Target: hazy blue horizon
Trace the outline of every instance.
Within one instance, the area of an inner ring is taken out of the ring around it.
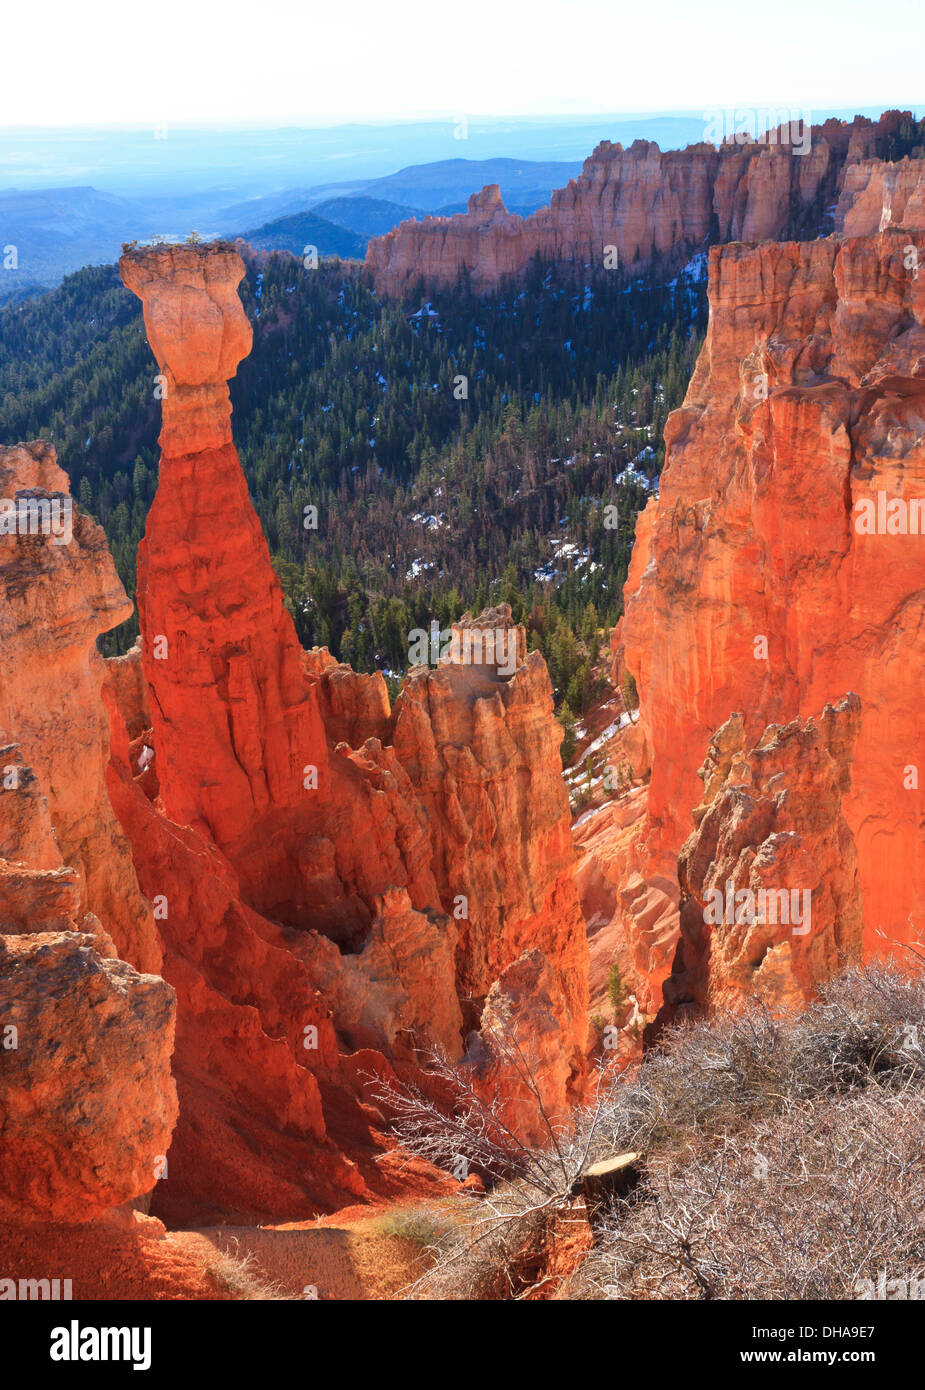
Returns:
[[[90,186],[104,193],[134,195],[223,189],[237,195],[380,177],[412,165],[454,159],[512,158],[522,160],[571,162],[585,159],[602,138],[626,144],[637,138],[655,139],[665,149],[682,147],[703,137],[705,108],[682,107],[581,115],[474,116],[450,120],[367,121],[319,125],[207,122],[170,125],[91,123],[67,126],[23,125],[0,128],[0,191],[44,190]],[[925,105],[891,102],[883,105],[830,107],[807,111],[816,124],[830,117],[876,116],[888,108],[909,109],[917,116],[925,112]]]

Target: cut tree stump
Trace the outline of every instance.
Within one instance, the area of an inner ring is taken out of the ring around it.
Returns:
[[[582,1172],[573,1183],[571,1191],[573,1196],[580,1196],[584,1199],[590,1224],[594,1226],[614,1198],[626,1197],[635,1189],[642,1175],[642,1154],[638,1152],[627,1152],[597,1162]]]

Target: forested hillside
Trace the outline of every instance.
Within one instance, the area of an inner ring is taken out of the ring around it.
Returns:
[[[322,257],[336,256],[344,258],[363,259],[368,239],[311,211],[307,211],[278,218],[243,234],[246,240],[255,250],[288,251],[297,256],[303,255],[307,247],[314,247],[316,255]]]
[[[401,305],[380,303],[356,270],[334,261],[312,270],[283,254],[250,266],[240,293],[255,330],[254,350],[232,385],[235,439],[302,642],[323,644],[359,668],[398,672],[407,664],[408,630],[498,601],[509,601],[547,657],[559,699],[577,710],[588,697],[596,630],[617,619],[637,512],[659,476],[664,418],[682,399],[706,322],[702,260],[668,283],[656,269],[646,280],[627,284],[615,273],[535,266],[525,282],[484,300],[459,289]],[[136,549],[156,484],[159,404],[138,301],[121,287],[115,267],[81,270],[43,298],[0,310],[0,443],[39,437],[53,439],[80,503],[105,526],[120,574],[133,593]],[[107,639],[107,651],[124,650],[138,630],[131,622]],[[216,527],[221,526],[221,497],[215,499]]]

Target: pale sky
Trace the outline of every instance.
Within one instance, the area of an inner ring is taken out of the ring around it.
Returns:
[[[791,107],[921,105],[923,98],[924,0],[644,0],[347,0],[322,7],[310,0],[161,0],[143,5],[126,0],[36,0],[6,5],[0,23],[0,126],[187,122],[333,124],[354,120],[493,115],[567,114],[745,106]]]

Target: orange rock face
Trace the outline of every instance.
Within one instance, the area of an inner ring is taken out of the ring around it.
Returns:
[[[237,878],[213,843],[159,814],[124,768],[114,766],[110,783],[114,806],[133,843],[142,881],[155,903],[164,950],[164,974],[179,998],[174,1065],[181,1110],[164,1177],[155,1190],[152,1210],[171,1223],[259,1220],[288,1211],[294,1220],[368,1194],[362,1176],[328,1134],[321,1089],[338,1071],[338,1048],[328,1006],[318,994],[309,971],[288,948],[281,931],[242,903]],[[358,1139],[363,1135],[363,1118],[345,1096],[343,1105],[357,1116]],[[366,1123],[366,1148],[375,1147]]]
[[[610,973],[615,963],[627,992],[633,995],[642,1013],[655,1017],[662,1004],[662,985],[670,972],[677,942],[679,893],[676,868],[659,874],[648,866],[642,836],[645,823],[646,787],[639,787],[574,826],[576,844],[582,855],[575,874],[589,941],[589,985],[593,1004],[599,1010],[609,1010]]]
[[[637,141],[628,151],[604,141],[588,159],[578,180],[553,193],[550,206],[526,218],[507,212],[496,184],[469,198],[468,213],[407,222],[382,237],[370,240],[365,261],[378,294],[396,296],[420,281],[431,287],[453,286],[465,272],[475,292],[487,291],[505,276],[518,273],[537,255],[545,260],[569,259],[602,266],[606,247],[616,247],[619,264],[645,266],[655,252],[670,250],[682,239],[694,246],[709,234],[712,211],[712,187],[720,153],[709,144],[663,154],[653,142]]]
[[[159,1163],[167,1151],[177,1111],[176,1092],[170,1070],[174,1023],[174,993],[160,977],[140,974],[115,956],[111,941],[74,930],[45,931],[40,921],[31,933],[0,936],[0,1010],[6,1037],[0,1081],[0,1144],[5,1158],[0,1168],[0,1213],[7,1218],[84,1223],[153,1189]],[[16,1045],[10,1047],[10,1028],[17,1030]]]
[[[337,662],[325,648],[316,648],[302,653],[303,667],[309,675],[320,683],[318,687],[324,725],[328,736],[335,744],[344,742],[353,748],[359,748],[370,738],[386,741],[391,709],[385,678],[380,671],[370,675],[355,672],[347,664]]]
[[[578,896],[573,881],[574,855],[559,750],[563,732],[553,713],[553,694],[546,667],[538,652],[527,653],[524,630],[512,624],[510,609],[505,605],[455,625],[448,659],[433,669],[413,667],[399,694],[394,715],[394,747],[427,814],[433,848],[433,864],[441,901],[458,925],[457,974],[460,995],[467,1003],[467,1023],[474,1028],[489,990],[505,968],[529,949],[541,951],[556,973],[568,1022],[562,1046],[575,1088],[583,1077],[587,1027],[587,948]],[[477,649],[488,659],[473,661]]]
[[[76,917],[91,912],[113,939],[121,956],[143,971],[159,970],[160,952],[150,908],[141,896],[127,843],[112,812],[105,789],[110,727],[99,696],[105,665],[96,650],[96,637],[129,617],[132,608],[118,578],[101,528],[78,512],[70,497],[68,481],[51,446],[39,443],[0,449],[0,498],[17,507],[15,529],[0,529],[0,643],[4,656],[0,677],[0,770],[0,855],[38,869],[66,868],[77,887]],[[34,527],[24,506],[47,509],[49,529],[43,533],[39,511]]]
[[[883,948],[878,932],[906,941],[925,925],[925,806],[923,802],[922,682],[925,539],[913,502],[925,496],[925,280],[917,271],[925,251],[922,233],[893,228],[870,238],[715,248],[710,257],[710,329],[683,408],[671,415],[666,430],[667,455],[659,492],[642,514],[625,595],[625,661],[638,680],[643,725],[653,760],[645,825],[645,872],[667,872],[687,833],[687,809],[697,804],[697,769],[704,746],[735,710],[743,714],[745,745],[753,748],[767,725],[806,719],[850,690],[861,697],[860,726],[843,812],[857,848],[867,952]]]
[[[142,297],[149,340],[169,383],[164,403],[160,481],[139,552],[138,587],[145,678],[149,685],[160,794],[169,817],[207,833],[238,864],[246,860],[253,842],[272,843],[271,820],[286,814],[311,818],[312,806],[330,795],[327,748],[314,686],[303,674],[299,647],[230,436],[230,406],[226,381],[250,346],[250,329],[236,292],[244,267],[234,251],[179,247],[123,257],[124,282]],[[288,865],[266,866],[285,875],[285,882],[250,883],[252,899],[259,906],[266,891],[299,893]]]
[[[852,164],[884,154],[900,126],[900,112],[887,112],[876,124],[861,118],[850,124],[830,120],[806,133],[786,125],[750,143],[697,144],[680,151],[661,151],[655,143],[639,140],[628,149],[603,141],[585,163],[580,177],[552,195],[550,205],[525,218],[507,213],[496,184],[470,197],[467,214],[410,221],[368,244],[366,265],[378,293],[397,297],[421,280],[426,287],[453,287],[464,273],[475,292],[489,291],[505,276],[522,271],[532,259],[572,261],[592,267],[612,263],[615,249],[618,265],[643,269],[655,255],[668,256],[699,248],[708,241],[757,240],[816,234],[820,207],[841,200],[840,216],[863,186],[863,178],[844,184]]]
[[[227,383],[252,347],[252,332],[236,292],[244,271],[236,252],[222,244],[208,244],[198,247],[173,246],[124,254],[120,263],[124,283],[142,299],[147,337],[162,374],[159,397],[163,402],[163,419],[160,446],[165,457],[177,457],[231,444],[231,407]]]
[[[165,975],[177,988],[179,1008],[175,1063],[181,1106],[168,1177],[155,1194],[155,1208],[172,1219],[303,1216],[369,1195],[363,1175],[342,1150],[348,1145],[367,1154],[367,1173],[379,1142],[356,1098],[355,1068],[344,1070],[330,1005],[315,989],[310,953],[293,949],[312,926],[356,950],[370,931],[380,894],[393,886],[412,891],[413,907],[437,908],[419,808],[393,755],[370,738],[356,754],[343,743],[335,753],[322,722],[321,705],[329,687],[298,645],[229,434],[226,378],[250,345],[249,329],[235,290],[244,270],[236,253],[183,247],[124,258],[125,281],[142,296],[152,345],[168,380],[159,485],[139,555],[138,585],[146,700],[139,700],[131,663],[124,658],[108,684],[120,749],[109,778],[113,802],[132,839],[142,881],[152,899],[165,949]],[[143,724],[149,708],[158,796],[150,802],[128,733]],[[325,1096],[338,1136],[330,1138]],[[281,924],[299,927],[294,942]]]
[[[161,955],[150,907],[141,895],[127,844],[105,792],[110,730],[99,694],[104,670],[94,640],[131,612],[99,527],[72,508],[68,482],[49,445],[33,444],[0,450],[0,493],[5,521],[0,539],[0,642],[5,657],[0,672],[0,1020],[3,1036],[0,1082],[0,1205],[4,1218],[85,1222],[152,1189],[159,1157],[166,1153],[176,1115],[176,1092],[170,1069],[175,1009],[173,992],[161,978],[138,971],[159,968]]]
[[[872,235],[892,225],[903,226],[911,230],[925,231],[925,165],[922,160],[906,158],[893,164],[873,159],[860,161],[847,167],[835,217],[836,232],[846,236]]]
[[[315,933],[304,934],[292,948],[308,964],[313,982],[340,1023],[341,1035],[356,1047],[370,1046],[407,1061],[419,1062],[419,1048],[435,1049],[454,1062],[461,1054],[462,1015],[457,997],[455,951],[457,934],[454,921],[443,913],[414,911],[406,890],[395,889],[377,899],[377,910],[368,938],[360,952],[343,956],[332,941]]]
[[[527,1143],[543,1147],[550,1145],[550,1131],[537,1109],[536,1094],[540,1097],[550,1125],[557,1127],[567,1122],[569,1109],[575,1098],[574,1076],[562,1040],[571,1027],[570,1011],[557,978],[542,951],[533,948],[508,965],[488,993],[482,1014],[480,1033],[474,1037],[466,1062],[474,1068],[479,1089],[505,1098],[505,1123]],[[531,1085],[524,1080],[525,1066],[529,1068]]]
[[[695,827],[679,854],[680,942],[671,975],[663,987],[668,1017],[690,1007],[722,1009],[755,994],[775,1011],[808,1003],[820,984],[861,954],[862,914],[855,842],[842,813],[843,796],[850,786],[854,744],[861,721],[859,697],[851,694],[816,719],[769,727],[749,753],[744,752],[744,719],[735,713],[717,733],[699,774],[704,782],[704,801],[694,811]]]

